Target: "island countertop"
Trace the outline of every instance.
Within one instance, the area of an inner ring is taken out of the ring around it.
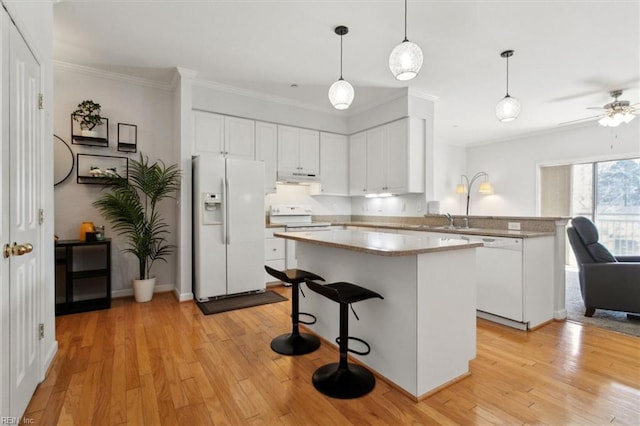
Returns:
[[[287,239],[325,246],[345,249],[353,251],[385,256],[406,256],[427,253],[474,248],[483,246],[482,242],[457,239],[444,239],[426,235],[422,237],[388,233],[347,230],[331,230],[319,232],[297,232],[275,233],[274,236]]]

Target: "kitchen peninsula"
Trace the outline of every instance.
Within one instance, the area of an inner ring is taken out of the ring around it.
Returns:
[[[383,294],[384,300],[373,300],[353,306],[361,321],[350,321],[349,334],[365,340],[371,345],[371,353],[365,357],[354,357],[418,400],[469,374],[469,361],[476,356],[476,318],[475,248],[481,247],[483,243],[454,239],[444,239],[427,235],[423,237],[407,235],[347,230],[332,230],[312,233],[300,232],[278,233],[274,236],[297,241],[298,267],[322,275],[327,282],[347,281]],[[310,291],[300,302],[302,311],[317,315],[317,323],[308,327],[331,343],[338,334],[338,306]]]

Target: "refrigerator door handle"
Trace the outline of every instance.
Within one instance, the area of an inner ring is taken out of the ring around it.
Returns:
[[[226,238],[226,244],[229,245],[231,244],[231,234],[230,213],[231,209],[230,202],[230,181],[228,176],[225,181],[226,188],[225,189],[226,193],[225,200],[226,220],[225,218]]]
[[[227,241],[226,229],[227,227],[227,211],[226,207],[227,201],[227,186],[225,177],[222,178],[223,197],[222,202],[223,202],[222,211],[222,244],[225,245]]]

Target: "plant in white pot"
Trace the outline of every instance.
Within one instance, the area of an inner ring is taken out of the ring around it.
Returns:
[[[101,105],[90,100],[84,100],[78,105],[76,110],[72,114],[73,120],[79,123],[81,130],[81,136],[94,137],[98,135],[94,128],[103,124],[100,114]]]
[[[105,181],[108,191],[102,193],[99,199],[93,203],[105,218],[112,223],[114,231],[125,238],[128,246],[122,251],[134,254],[138,258],[139,268],[139,280],[133,280],[134,295],[137,302],[145,302],[151,300],[155,283],[155,277],[150,277],[150,270],[156,260],[166,261],[166,256],[172,253],[175,246],[168,244],[166,238],[169,233],[169,226],[158,211],[158,203],[165,198],[172,198],[173,193],[179,189],[181,173],[176,164],[167,166],[161,161],[150,163],[148,158],[141,153],[139,160],[131,160],[129,164],[129,175],[128,179],[119,175],[106,177]]]

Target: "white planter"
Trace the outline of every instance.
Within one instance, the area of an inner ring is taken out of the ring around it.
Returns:
[[[136,302],[147,302],[152,299],[155,285],[156,277],[144,280],[133,280],[134,295]]]
[[[81,136],[88,137],[97,137],[98,133],[94,130],[90,130],[82,129],[81,132]]]

